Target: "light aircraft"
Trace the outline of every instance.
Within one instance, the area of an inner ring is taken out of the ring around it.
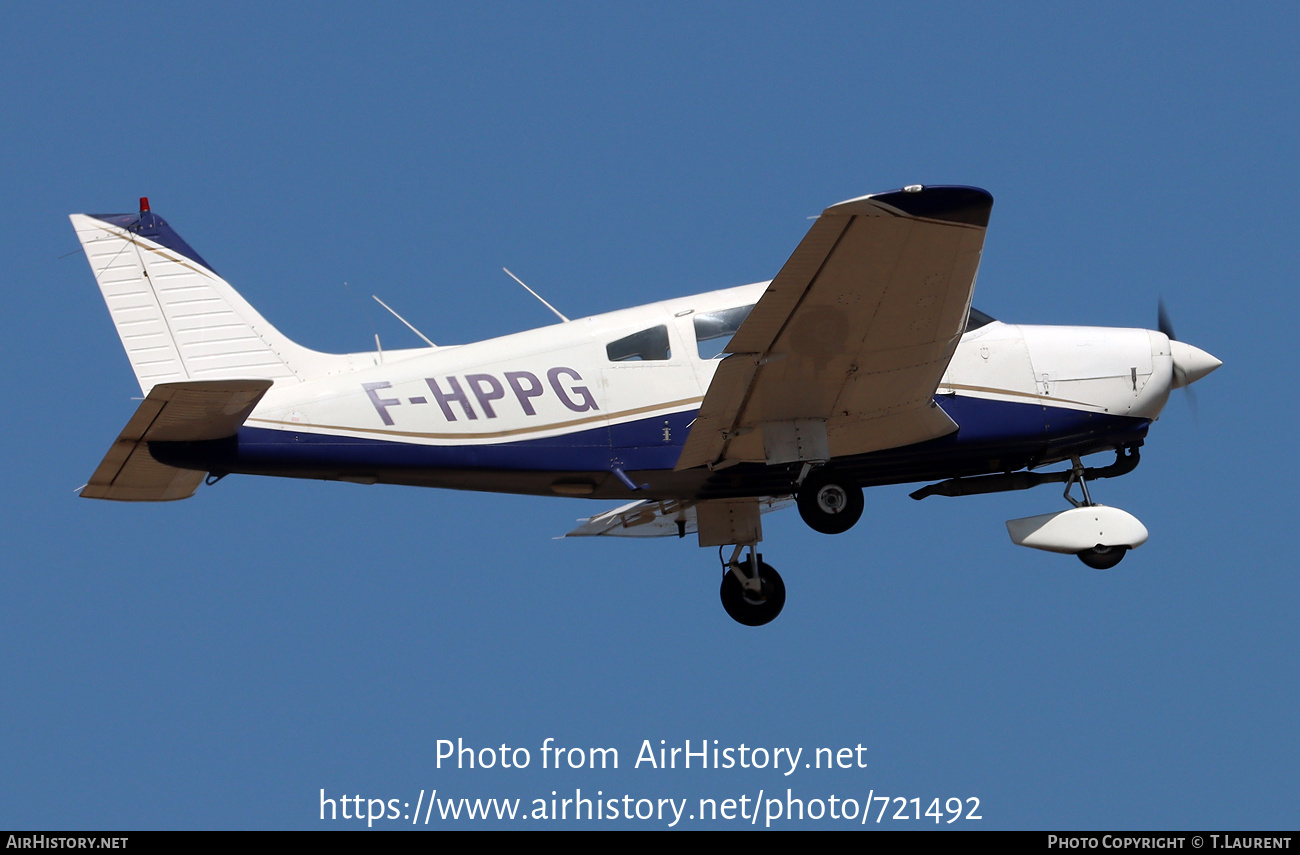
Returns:
[[[145,398],[80,495],[122,501],[174,501],[233,473],[629,501],[583,521],[572,536],[680,536],[696,533],[700,547],[719,547],[723,607],[739,623],[759,626],[777,617],[785,601],[784,581],[758,554],[762,513],[795,504],[809,527],[827,534],[846,532],[862,515],[864,486],[931,481],[912,497],[970,495],[1061,483],[1070,508],[1006,523],[1015,544],[1078,556],[1091,568],[1108,569],[1147,539],[1147,530],[1131,513],[1092,502],[1087,482],[1127,474],[1171,390],[1193,383],[1222,364],[1210,354],[1175,339],[1162,310],[1160,330],[1009,325],[970,307],[993,197],[976,187],[914,185],[833,205],[821,214],[773,280],[574,320],[471,344],[329,355],[298,346],[264,319],[142,199],[138,213],[71,216]],[[1100,468],[1084,467],[1081,457],[1111,450],[1116,460]]]

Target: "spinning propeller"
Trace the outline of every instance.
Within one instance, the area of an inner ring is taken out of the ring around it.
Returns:
[[[1222,365],[1221,360],[1198,348],[1178,340],[1163,299],[1160,299],[1158,306],[1158,330],[1169,338],[1171,356],[1173,361],[1173,375],[1171,388],[1185,388],[1187,392],[1187,399],[1195,418],[1197,414],[1196,396],[1190,385],[1213,371]]]

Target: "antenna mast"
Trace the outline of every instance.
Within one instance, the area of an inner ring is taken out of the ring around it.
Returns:
[[[561,319],[565,323],[570,322],[570,319],[564,315],[538,294],[508,269],[503,267],[503,271],[543,304],[547,308]]]
[[[430,346],[435,348],[438,346],[428,338],[404,318],[375,295],[372,294],[372,298]]]

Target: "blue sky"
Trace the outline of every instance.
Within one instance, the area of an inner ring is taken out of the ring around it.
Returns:
[[[1294,828],[1298,785],[1294,404],[1295,240],[1299,13],[1289,4],[920,5],[480,4],[331,8],[303,5],[13,6],[0,33],[2,192],[11,213],[0,240],[7,271],[5,572],[0,579],[0,828],[353,828],[319,819],[320,792],[414,803],[422,787],[444,797],[601,798],[803,798],[979,798],[980,828]],[[1095,486],[1094,497],[1139,515],[1152,539],[1111,572],[1011,545],[1002,521],[1063,507],[1057,489],[912,503],[904,486],[868,491],[863,522],[837,538],[811,533],[791,510],[765,519],[764,556],[784,574],[790,599],[780,620],[758,631],[735,626],[720,609],[715,554],[686,542],[553,541],[603,505],[568,500],[232,477],[184,502],[153,506],[84,501],[75,496],[134,409],[138,390],[65,215],[133,210],[140,195],[283,331],[313,348],[341,351],[417,344],[368,297],[375,292],[439,343],[476,340],[548,323],[552,317],[499,271],[507,265],[570,317],[771,278],[825,205],[911,183],[973,183],[996,197],[975,303],[1008,322],[1152,326],[1163,295],[1181,336],[1225,361],[1198,389],[1199,418],[1177,398],[1153,429],[1136,472]],[[726,746],[867,748],[865,769],[633,769],[642,742]],[[438,769],[438,739],[530,749],[529,769]],[[540,769],[545,738],[567,746],[618,748],[619,770]],[[658,819],[577,827],[665,827]],[[844,822],[804,820],[779,827],[841,827]],[[934,827],[886,818],[882,827]]]

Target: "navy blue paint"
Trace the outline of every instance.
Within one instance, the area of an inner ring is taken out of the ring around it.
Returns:
[[[937,396],[935,401],[959,426],[959,431],[934,442],[960,443],[964,444],[1034,440],[1046,440],[1045,408],[1038,404],[992,401],[985,399],[953,395]]]
[[[669,415],[639,420],[614,426],[609,429],[613,463],[625,469],[641,470],[660,469],[672,469],[676,463],[689,432],[689,426],[697,416],[696,410]],[[668,441],[664,437],[665,427],[668,431]]]
[[[941,396],[935,400],[960,425],[957,432],[923,443],[852,457],[850,468],[863,470],[863,483],[901,483],[985,472],[1012,471],[1047,461],[1142,442],[1150,425],[1149,419],[1086,412],[1026,403],[1000,402],[957,396]]]
[[[906,456],[918,454],[941,458],[954,453],[959,456],[978,451],[986,456],[1015,457],[1021,455],[1040,458],[1051,457],[1053,450],[1093,445],[1116,446],[1142,440],[1149,426],[1149,419],[1090,412],[1026,403],[1004,402],[954,395],[936,397],[936,401],[960,427],[957,432],[924,443],[874,454],[867,457],[892,454]]]
[[[476,446],[443,446],[246,427],[233,439],[207,443],[152,443],[151,452],[164,462],[212,471],[369,473],[382,470],[481,470],[579,472],[668,470],[675,464],[696,413],[692,411],[579,431],[555,437]],[[1045,456],[1052,450],[1113,446],[1141,440],[1149,420],[1080,412],[1035,404],[1002,402],[946,395],[937,401],[960,426],[959,432],[927,442],[838,461],[863,474],[865,483],[873,481],[872,473],[889,482],[929,479],[932,472],[984,471],[995,457],[1014,462],[1013,470]],[[764,478],[750,469],[768,470],[767,475],[784,479],[787,467],[765,467],[758,465],[725,470],[751,485]]]
[[[159,216],[149,211],[127,214],[90,214],[89,216],[109,224],[122,228],[149,239],[197,263],[215,273],[214,269],[194,250]]]
[[[609,471],[615,464],[627,470],[671,469],[676,463],[695,412],[691,411],[614,426],[594,428],[549,438],[476,446],[437,446],[246,427],[240,429],[236,443],[206,449],[205,454],[218,453],[204,468],[229,469],[237,471],[286,468],[356,470],[400,468],[431,469],[489,469],[531,471]],[[173,458],[186,452],[178,448],[166,453]],[[663,440],[663,427],[669,427],[670,441]]]
[[[898,190],[880,194],[873,194],[871,198],[888,204],[913,216],[978,226],[987,227],[994,199],[987,191],[974,187],[955,185],[951,186],[926,186],[919,191]]]

